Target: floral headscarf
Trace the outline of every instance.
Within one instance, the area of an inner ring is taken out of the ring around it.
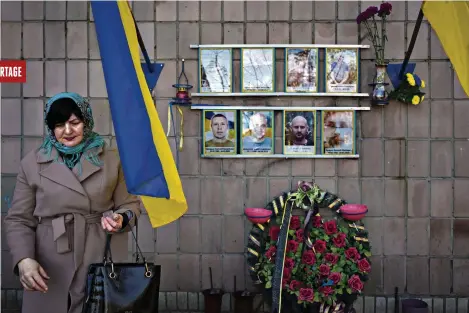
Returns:
[[[94,123],[91,108],[88,101],[77,93],[67,92],[62,92],[51,97],[46,104],[44,116],[45,121],[52,105],[57,99],[70,98],[75,102],[80,110],[83,116],[84,130],[83,139],[81,143],[73,147],[68,147],[57,141],[54,134],[54,130],[47,127],[47,135],[41,147],[45,153],[50,156],[54,146],[63,156],[63,162],[68,168],[73,168],[78,161],[79,173],[81,173],[81,166],[80,159],[82,154],[85,154],[85,159],[95,165],[100,166],[102,165],[95,150],[94,152],[92,148],[103,147],[105,143],[102,137],[93,131]],[[58,154],[55,160],[55,163],[59,161]]]

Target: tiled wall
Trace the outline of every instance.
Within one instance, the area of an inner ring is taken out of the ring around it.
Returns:
[[[185,131],[184,150],[181,154],[180,173],[189,203],[189,213],[178,221],[154,231],[146,218],[140,227],[142,248],[163,265],[162,291],[198,291],[209,286],[208,268],[212,266],[215,285],[231,291],[235,274],[240,288],[250,287],[250,280],[245,274],[244,247],[249,224],[242,215],[245,206],[263,206],[273,197],[289,189],[300,179],[314,179],[320,186],[338,194],[348,201],[366,203],[370,210],[365,222],[371,233],[373,260],[372,280],[366,286],[366,295],[392,295],[395,286],[408,293],[426,296],[469,296],[469,210],[466,205],[469,200],[469,104],[447,57],[429,24],[424,20],[411,58],[417,63],[416,72],[427,82],[426,101],[417,107],[395,103],[383,108],[374,106],[370,112],[360,113],[360,160],[290,160],[278,162],[267,160],[212,160],[199,158],[199,111],[185,110]],[[26,58],[28,83],[22,85],[2,84],[2,198],[12,193],[20,158],[40,143],[44,127],[42,115],[45,98],[64,90],[75,91],[91,98],[98,131],[113,145],[113,132],[97,41],[90,11],[86,2],[2,2],[2,58]],[[374,2],[246,1],[220,2],[174,1],[150,2],[134,2],[134,13],[151,58],[164,62],[165,67],[158,83],[156,102],[162,123],[166,128],[168,99],[174,95],[173,85],[180,70],[180,59],[186,58],[186,71],[191,83],[196,84],[196,50],[189,49],[189,44],[246,43],[329,43],[356,44],[364,30],[355,23],[356,14]],[[389,40],[385,57],[397,61],[402,60],[413,30],[420,3],[396,1],[387,27]],[[255,99],[245,103],[286,106],[335,105],[335,99],[282,98],[278,99]],[[2,241],[2,288],[14,288],[20,286],[10,273],[11,265],[6,245]],[[373,75],[372,49],[362,53],[362,87],[365,91]],[[201,102],[243,103],[242,99],[208,99]],[[355,99],[337,99],[337,105],[358,105]],[[283,56],[278,52],[277,68],[283,68]],[[6,205],[2,203],[2,214],[6,214]],[[369,105],[368,100],[362,100],[362,105]]]

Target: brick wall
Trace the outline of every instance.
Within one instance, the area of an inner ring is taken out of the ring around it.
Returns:
[[[311,179],[350,202],[362,202],[369,206],[370,211],[366,220],[373,246],[373,272],[363,301],[366,312],[373,312],[372,307],[381,308],[396,285],[403,292],[433,301],[433,307],[447,307],[446,312],[467,311],[467,299],[454,299],[469,296],[469,234],[469,211],[466,207],[469,185],[469,125],[469,103],[434,32],[424,20],[412,57],[417,64],[416,71],[428,83],[426,101],[417,107],[393,103],[386,108],[375,107],[369,112],[360,113],[360,160],[290,160],[279,162],[264,160],[212,160],[199,158],[199,112],[185,110],[185,143],[181,158],[180,173],[190,207],[187,215],[175,223],[153,231],[146,217],[140,222],[141,243],[146,255],[163,265],[162,289],[165,309],[197,311],[201,309],[196,292],[209,286],[208,266],[212,266],[215,286],[231,291],[235,274],[239,288],[252,288],[246,273],[243,251],[250,225],[242,215],[244,206],[264,206],[268,200],[289,189],[300,179]],[[114,145],[112,125],[92,16],[86,2],[2,2],[2,58],[25,58],[28,62],[28,82],[24,85],[2,84],[2,161],[2,198],[11,194],[20,159],[41,142],[44,131],[42,116],[44,99],[62,90],[75,91],[91,98],[98,132]],[[134,13],[151,58],[165,62],[165,67],[157,86],[157,105],[162,123],[166,128],[168,99],[174,95],[173,85],[180,70],[179,59],[186,58],[186,71],[191,83],[196,84],[196,50],[189,49],[189,44],[246,43],[330,43],[357,44],[362,30],[355,22],[356,15],[373,2],[309,2],[252,1],[216,2],[162,2],[134,2]],[[387,58],[398,61],[403,59],[421,3],[396,1],[388,28]],[[12,276],[8,249],[2,242],[2,306],[16,311],[18,281]],[[246,102],[276,105],[334,105],[334,99],[281,98]],[[372,49],[362,54],[362,85],[365,90],[373,75]],[[338,105],[355,105],[354,100],[338,99]],[[240,99],[217,99],[225,103],[243,103]],[[277,62],[280,69],[283,65],[282,56]],[[6,212],[6,205],[2,203],[2,217]]]

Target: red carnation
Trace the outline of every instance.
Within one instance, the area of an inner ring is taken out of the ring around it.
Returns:
[[[364,286],[362,281],[360,279],[358,275],[353,275],[348,281],[348,285],[354,292],[358,292],[362,290]]]
[[[299,217],[298,216],[294,216],[291,218],[290,225],[290,229],[296,230],[300,228],[301,226],[301,222]]]
[[[378,12],[378,16],[383,17],[391,14],[392,10],[392,5],[390,3],[386,2],[382,3],[381,4]]]
[[[326,249],[326,242],[322,240],[316,240],[314,244],[313,245],[314,249],[316,252],[317,253],[323,253]]]
[[[361,272],[366,273],[370,272],[371,268],[371,266],[367,259],[362,259],[358,261],[357,264],[358,267]]]
[[[269,230],[269,235],[272,241],[277,241],[279,236],[280,231],[280,227],[276,226],[272,226]]]
[[[337,225],[335,220],[332,220],[325,222],[323,225],[324,230],[327,235],[331,235],[336,233],[337,231]]]
[[[314,298],[314,293],[313,289],[309,288],[301,288],[299,292],[299,294],[298,299],[305,302],[312,302]]]

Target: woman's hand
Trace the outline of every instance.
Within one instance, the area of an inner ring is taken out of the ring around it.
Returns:
[[[114,213],[111,215],[107,216],[103,216],[101,219],[102,228],[106,231],[111,232],[116,232],[121,230],[123,221],[123,216],[120,214]]]
[[[19,272],[20,280],[25,290],[30,291],[39,291],[44,293],[47,292],[48,288],[45,282],[47,280],[50,278],[45,271],[36,260],[29,258],[25,258],[18,263],[18,268]]]

